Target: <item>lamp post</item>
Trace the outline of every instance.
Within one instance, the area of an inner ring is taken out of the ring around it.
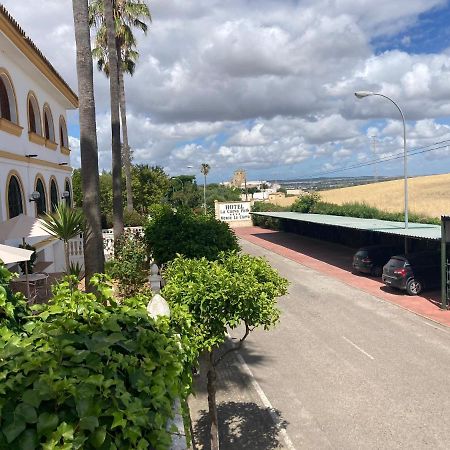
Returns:
[[[403,139],[404,161],[404,217],[405,229],[408,229],[408,183],[407,178],[408,174],[407,169],[407,159],[406,136],[406,127],[404,115],[401,109],[397,103],[392,99],[384,94],[371,92],[372,91],[359,91],[355,92],[355,96],[360,99],[370,96],[379,96],[384,98],[388,100],[395,105],[399,112],[401,116],[403,125]],[[406,246],[406,235],[405,238],[405,253],[407,249]]]

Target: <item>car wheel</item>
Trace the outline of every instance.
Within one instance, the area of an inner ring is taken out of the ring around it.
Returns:
[[[423,285],[420,281],[415,279],[412,279],[407,282],[406,289],[407,293],[412,296],[417,295],[421,293],[423,289]]]
[[[381,277],[382,275],[382,268],[380,267],[373,267],[371,271],[371,275],[375,277]]]

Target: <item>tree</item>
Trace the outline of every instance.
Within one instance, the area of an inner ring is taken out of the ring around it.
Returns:
[[[181,208],[174,212],[170,206],[166,205],[153,209],[151,217],[145,229],[145,236],[149,251],[158,265],[164,264],[175,258],[178,253],[190,258],[198,258],[205,257],[209,260],[217,259],[220,251],[238,250],[239,246],[235,235],[227,223],[219,221],[210,215],[196,214],[186,208]]]
[[[76,58],[78,85],[79,105],[80,144],[81,164],[81,172],[83,195],[83,209],[86,221],[86,231],[84,235],[84,258],[85,264],[86,286],[90,290],[90,279],[94,273],[100,273],[104,271],[104,262],[103,243],[99,202],[99,184],[98,155],[93,78],[93,66],[91,52],[89,23],[88,16],[88,0],[72,0],[76,46]]]
[[[175,207],[185,206],[193,209],[199,207],[201,203],[201,195],[195,180],[195,176],[189,175],[182,175],[171,179],[171,186],[168,193],[168,201]]]
[[[206,178],[210,170],[210,168],[209,164],[205,163],[202,163],[200,168],[201,172],[204,176],[204,200],[203,204],[204,208],[204,212],[205,214],[207,213],[206,200]]]
[[[241,201],[241,194],[240,189],[221,185],[215,183],[213,184],[209,184],[206,188],[206,201],[207,207],[210,211],[214,211],[214,201],[216,200],[220,202],[229,201]]]
[[[134,74],[136,61],[139,55],[136,49],[136,40],[133,34],[133,28],[138,28],[146,34],[148,29],[146,21],[151,21],[151,15],[147,4],[140,0],[113,0],[113,7],[115,25],[116,45],[118,57],[118,66],[120,97],[120,109],[122,125],[123,149],[123,157],[126,187],[127,209],[132,211],[133,205],[131,174],[131,151],[128,140],[125,87],[124,80],[124,73]],[[91,24],[97,26],[97,31],[93,53],[99,69],[109,76],[109,67],[107,55],[107,43],[102,0],[92,0],[90,4],[90,16]]]
[[[219,439],[216,400],[216,367],[228,353],[240,348],[252,329],[262,327],[267,330],[276,324],[280,314],[276,304],[276,298],[286,293],[287,281],[278,275],[264,259],[233,252],[220,254],[216,261],[209,261],[205,258],[199,259],[188,259],[179,255],[165,270],[166,284],[162,292],[169,304],[187,308],[192,317],[193,329],[193,339],[200,340],[198,351],[206,353],[208,362],[207,385],[209,413],[211,421],[210,437],[212,450],[219,450]],[[242,325],[244,326],[244,333],[237,346],[226,351],[222,350],[228,329],[234,329]]]
[[[60,203],[56,208],[56,212],[53,214],[46,213],[41,219],[42,228],[44,229],[53,236],[63,241],[64,247],[66,269],[66,273],[70,275],[69,246],[69,240],[84,232],[85,230],[84,219],[82,211],[68,207],[65,203]]]
[[[170,179],[161,167],[157,166],[151,166],[144,164],[132,166],[132,183],[135,209],[143,215],[147,215],[149,211],[150,206],[158,203],[162,203],[168,192],[170,184]]]
[[[114,239],[118,240],[124,229],[123,218],[122,179],[122,163],[121,150],[120,127],[119,98],[120,94],[119,90],[118,55],[116,44],[116,39],[112,0],[103,0],[104,10],[104,20],[106,29],[108,53],[108,62],[110,75],[109,79],[110,85],[111,120],[112,142],[112,170],[113,192],[113,217]]]

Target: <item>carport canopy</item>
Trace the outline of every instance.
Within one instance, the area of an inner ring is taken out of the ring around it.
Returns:
[[[376,232],[421,239],[441,240],[441,226],[439,225],[416,223],[409,223],[406,230],[404,222],[388,221],[384,220],[360,218],[330,215],[290,212],[252,212],[251,214],[289,220],[339,227],[358,230]]]

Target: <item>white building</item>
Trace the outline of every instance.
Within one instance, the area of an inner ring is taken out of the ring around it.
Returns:
[[[72,194],[70,158],[66,120],[66,110],[78,108],[78,99],[76,95],[0,3],[0,223],[21,213],[34,217],[44,212],[50,212],[54,210],[55,205],[63,199],[72,205]],[[61,247],[60,243],[55,243],[39,250],[38,259],[55,262],[47,271],[60,271],[63,267]],[[35,198],[37,191],[40,195],[38,200],[32,201],[32,193]]]

